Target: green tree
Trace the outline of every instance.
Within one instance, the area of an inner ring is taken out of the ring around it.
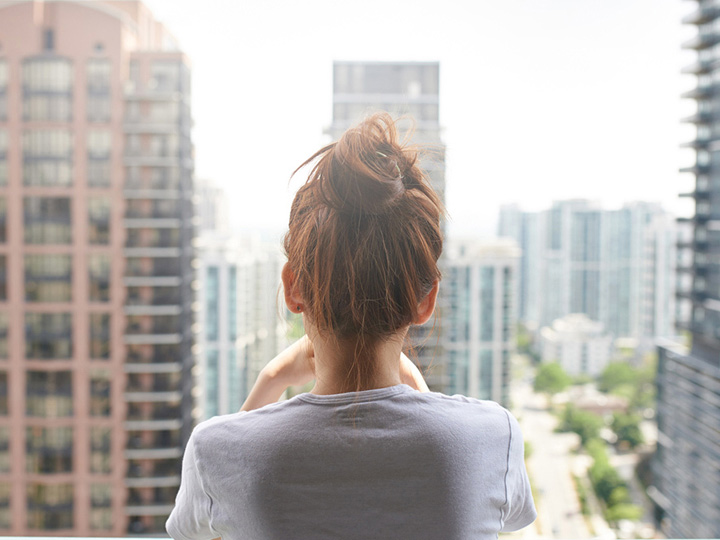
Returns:
[[[626,362],[613,362],[608,364],[600,376],[598,382],[598,389],[603,392],[612,392],[620,387],[627,385],[634,386],[637,382],[639,377],[636,369]]]
[[[599,461],[595,461],[589,470],[589,475],[595,491],[598,496],[605,501],[609,501],[611,494],[618,488],[626,488],[626,485],[615,469],[607,462]]]
[[[621,520],[625,519],[635,521],[641,519],[643,513],[641,508],[637,505],[624,503],[609,507],[606,512],[606,517],[609,523],[616,523]]]
[[[591,412],[579,410],[572,405],[567,405],[564,410],[559,428],[560,431],[568,431],[577,433],[580,437],[583,447],[590,441],[599,437],[600,430],[604,425],[603,419],[599,416]]]
[[[645,441],[640,426],[640,417],[636,415],[632,414],[614,413],[611,427],[618,438],[618,442],[626,442],[632,449]]]
[[[562,391],[572,384],[572,379],[563,369],[560,364],[555,362],[543,364],[538,368],[534,383],[534,391],[552,395]]]

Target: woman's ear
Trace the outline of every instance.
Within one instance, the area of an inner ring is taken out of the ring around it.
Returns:
[[[435,279],[433,286],[426,296],[423,299],[418,306],[417,315],[413,323],[417,325],[421,325],[427,322],[433,314],[436,304],[439,287],[439,280]]]
[[[303,311],[304,305],[302,300],[297,291],[294,273],[287,262],[283,267],[281,275],[285,300],[287,306],[290,311],[294,313],[299,313]]]

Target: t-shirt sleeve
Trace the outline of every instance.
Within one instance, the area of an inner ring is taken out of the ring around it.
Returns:
[[[210,540],[220,536],[210,525],[211,517],[212,500],[204,489],[202,480],[198,467],[195,445],[196,429],[191,436],[187,444],[182,462],[182,469],[181,484],[176,499],[175,506],[166,523],[166,531],[176,540]]]
[[[518,530],[530,524],[536,519],[537,515],[532,495],[524,460],[524,448],[523,439],[518,422],[510,413],[506,411],[509,426],[510,436],[508,447],[506,479],[505,477],[506,502],[503,508],[503,519],[502,532],[508,532]]]

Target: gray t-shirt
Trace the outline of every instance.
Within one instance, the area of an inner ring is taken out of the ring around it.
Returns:
[[[494,402],[436,393],[421,393],[404,384],[391,387],[337,395],[304,394],[256,410],[216,417],[198,425],[189,440],[183,460],[182,480],[175,507],[165,526],[175,540],[304,539],[496,539],[498,531],[513,531],[529,525],[537,516],[523,459],[524,449],[520,429],[512,414]]]

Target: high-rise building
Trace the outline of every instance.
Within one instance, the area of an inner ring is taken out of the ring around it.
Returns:
[[[439,62],[357,62],[335,61],[333,75],[333,120],[328,132],[335,141],[347,129],[373,112],[386,111],[399,120],[398,126],[402,132],[401,137],[412,133],[412,142],[423,146],[427,150],[419,163],[443,201],[445,188],[445,149],[440,136],[441,130],[439,119]],[[445,372],[445,359],[439,327],[431,320],[427,325],[412,328],[409,337],[409,342],[413,347],[431,390],[446,391],[448,381]],[[441,286],[437,311],[441,319],[446,300]],[[441,269],[444,264],[441,258]]]
[[[516,238],[523,252],[520,268],[519,318],[532,330],[536,331],[569,314],[584,313],[591,319],[602,323],[606,331],[613,336],[646,351],[652,348],[657,337],[674,336],[675,306],[675,271],[677,228],[675,220],[656,203],[630,203],[617,210],[605,210],[585,199],[555,202],[549,210],[531,213],[521,211],[515,205],[501,209],[499,235]]]
[[[457,393],[480,399],[488,399],[509,406],[510,358],[515,346],[515,334],[517,295],[517,270],[521,252],[514,241],[506,240],[458,242],[449,246],[446,261],[446,273],[442,285],[446,290],[447,303],[445,312],[443,342],[447,362],[446,371],[448,383],[446,391],[451,394]]]
[[[661,523],[663,533],[670,537],[682,538],[717,537],[720,532],[720,149],[718,142],[720,135],[720,96],[717,92],[720,69],[720,3],[716,0],[699,0],[695,10],[685,18],[684,23],[697,26],[698,35],[684,44],[684,48],[697,51],[697,61],[683,71],[697,76],[697,87],[683,96],[697,100],[697,113],[685,120],[697,126],[696,138],[688,145],[696,149],[696,163],[683,171],[695,175],[695,189],[688,195],[695,200],[695,214],[688,221],[692,231],[692,239],[680,247],[689,248],[690,262],[678,268],[682,276],[689,277],[690,289],[680,294],[692,304],[689,320],[682,324],[690,334],[692,344],[690,349],[669,343],[659,348],[658,385],[658,444],[653,468],[654,488],[651,492],[663,516]]]
[[[286,312],[284,302],[279,294],[284,257],[281,252],[279,240],[267,243],[256,235],[234,233],[218,216],[227,215],[227,199],[223,190],[207,182],[200,182],[196,191],[196,202],[201,223],[197,238],[198,322],[196,329],[196,410],[194,415],[198,422],[217,415],[237,412],[246,398],[260,371],[285,345],[285,327],[280,314]],[[215,216],[213,221],[202,216]]]
[[[190,134],[190,73],[187,60],[172,37],[139,1],[26,1],[0,1],[0,388],[0,534],[19,535],[53,534],[85,536],[114,536],[162,531],[180,482],[180,459],[191,428],[192,188],[193,161]]]

